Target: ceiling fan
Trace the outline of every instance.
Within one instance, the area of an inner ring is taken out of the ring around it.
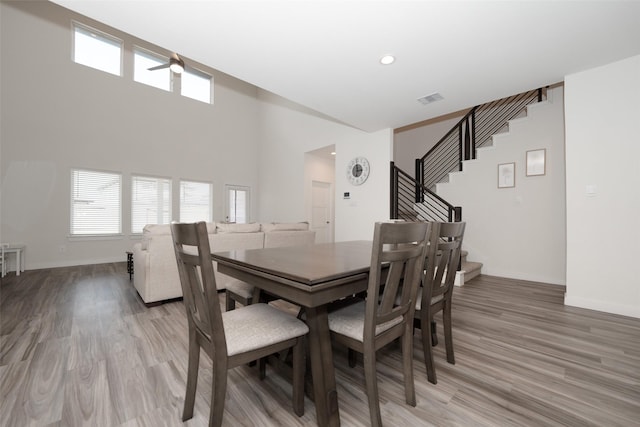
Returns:
[[[149,68],[147,70],[152,71],[166,68],[170,68],[170,70],[177,74],[181,74],[185,69],[185,65],[183,60],[176,54],[172,57],[171,57],[168,63]]]

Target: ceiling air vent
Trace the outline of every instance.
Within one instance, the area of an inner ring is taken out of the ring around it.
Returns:
[[[416,99],[422,104],[425,105],[444,99],[443,98],[438,92]]]

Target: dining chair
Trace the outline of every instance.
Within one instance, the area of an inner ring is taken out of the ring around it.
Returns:
[[[255,289],[253,285],[236,279],[227,284],[225,290],[225,307],[226,311],[233,311],[236,307],[236,301],[245,306],[253,304],[253,296]]]
[[[442,311],[447,363],[455,364],[453,345],[451,312],[454,283],[460,259],[461,248],[466,224],[462,222],[451,223],[447,222],[434,222],[431,231],[430,245],[433,249],[427,257],[422,284],[419,290],[416,305],[415,316],[420,326],[426,369],[429,382],[436,384],[437,380],[433,358],[432,346],[438,342],[435,332],[434,314]]]
[[[304,381],[305,359],[303,339],[308,332],[307,325],[295,317],[266,304],[257,303],[228,312],[222,312],[216,286],[207,231],[205,222],[188,224],[172,222],[171,229],[188,322],[189,344],[188,369],[185,399],[182,420],[189,420],[193,415],[198,376],[200,349],[204,349],[213,362],[211,404],[209,426],[222,426],[227,380],[227,370],[284,350],[292,349],[293,377],[293,389],[292,396],[294,412],[301,417],[304,412]]]
[[[416,405],[413,371],[413,319],[416,302],[417,289],[422,278],[422,271],[427,253],[429,232],[432,224],[424,222],[407,222],[403,223],[375,223],[370,270],[365,300],[337,309],[329,314],[329,328],[335,341],[363,354],[366,389],[372,426],[382,426],[379,404],[376,371],[376,351],[398,338],[402,340],[403,370],[406,402],[412,406]]]

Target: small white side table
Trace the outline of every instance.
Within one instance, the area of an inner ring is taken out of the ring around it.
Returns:
[[[6,266],[6,255],[10,253],[15,253],[16,259],[16,275],[20,276],[20,273],[24,271],[24,252],[25,246],[24,244],[10,243],[0,243],[2,247],[2,251],[5,256],[3,260],[2,267],[2,278],[6,275],[7,271]]]

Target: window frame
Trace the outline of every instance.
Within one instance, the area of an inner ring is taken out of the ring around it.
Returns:
[[[157,65],[161,65],[170,61],[169,57],[163,55],[151,50],[138,45],[134,44],[132,50],[132,62],[133,66],[132,75],[132,80],[137,83],[143,84],[147,86],[162,90],[168,92],[174,92],[174,81],[175,79],[172,72],[167,67],[168,79],[168,88],[159,87],[140,80],[136,80],[136,55],[139,54],[142,56],[146,56],[150,58],[159,60],[162,64]]]
[[[71,34],[72,41],[71,58],[72,62],[96,70],[104,72],[108,74],[120,77],[124,77],[124,40],[90,26],[74,20],[72,20],[71,25],[72,29]],[[98,36],[119,46],[119,65],[118,74],[113,73],[110,71],[80,62],[76,61],[76,28],[95,36]]]
[[[214,85],[213,76],[207,73],[193,67],[189,67],[183,71],[180,76],[180,95],[186,98],[198,101],[206,104],[213,105],[214,101],[213,91]],[[188,74],[208,80],[209,84],[208,93],[208,102],[201,99],[186,95],[183,93],[184,87],[184,78],[185,74]]]

